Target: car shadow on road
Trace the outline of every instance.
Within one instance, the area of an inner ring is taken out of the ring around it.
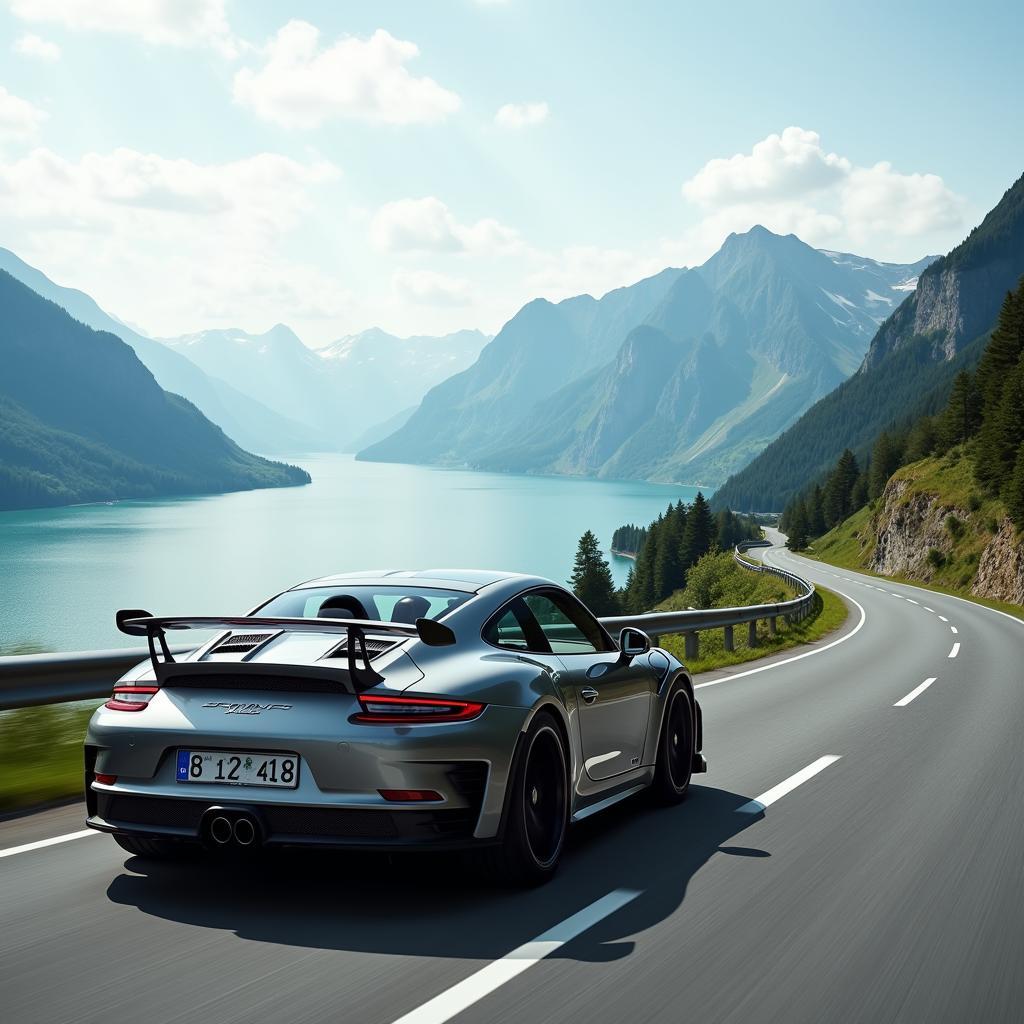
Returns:
[[[736,811],[749,797],[711,787],[693,786],[686,803],[670,808],[652,808],[640,797],[574,827],[558,876],[545,886],[523,892],[483,883],[456,855],[355,855],[291,850],[246,861],[157,863],[129,857],[124,870],[108,887],[109,900],[153,916],[199,927],[231,931],[246,939],[299,947],[419,956],[496,959],[616,889],[637,890],[641,895],[556,954],[577,960],[610,961],[629,955],[634,945],[626,939],[672,915],[683,904],[691,878],[716,854],[745,858],[769,857],[767,851],[723,845],[761,817]],[[753,869],[757,861],[738,860],[736,870]]]

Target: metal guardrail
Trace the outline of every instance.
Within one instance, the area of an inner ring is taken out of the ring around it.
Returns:
[[[109,697],[114,682],[130,669],[149,656],[148,648],[138,648],[83,652],[25,655],[0,657],[0,710]],[[194,647],[171,647],[172,653],[185,653]]]
[[[774,575],[795,588],[800,596],[790,601],[734,608],[694,609],[620,616],[602,617],[601,622],[613,633],[625,627],[639,628],[655,640],[661,636],[679,634],[684,635],[686,659],[695,660],[699,652],[698,634],[704,630],[723,629],[725,634],[725,650],[734,651],[734,630],[736,626],[748,625],[748,646],[758,646],[756,628],[758,621],[767,620],[770,632],[774,635],[780,615],[791,621],[803,620],[812,612],[818,599],[813,584],[796,575],[773,566],[751,562],[741,556],[752,547],[772,546],[767,540],[741,543],[734,550],[734,559],[738,565],[750,571]]]
[[[108,697],[114,681],[148,656],[148,649],[139,648],[86,652],[27,655],[0,657],[0,710]],[[726,650],[733,650],[733,627],[749,624],[749,645],[757,645],[756,623],[765,619],[774,633],[777,617],[784,616],[794,622],[807,616],[817,600],[813,584],[776,567],[754,563],[742,558],[743,551],[755,546],[770,546],[767,541],[738,544],[733,557],[744,569],[775,575],[796,588],[801,596],[787,602],[726,609],[702,609],[607,617],[600,620],[613,634],[628,626],[641,629],[654,639],[671,634],[681,634],[685,637],[686,657],[693,660],[698,656],[698,632],[713,629],[724,629]],[[175,647],[173,653],[186,653],[191,647]]]

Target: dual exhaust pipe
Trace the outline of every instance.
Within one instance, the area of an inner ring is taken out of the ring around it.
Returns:
[[[254,818],[247,813],[229,814],[218,811],[210,814],[205,825],[205,834],[212,844],[219,847],[233,845],[244,848],[253,846],[260,838],[260,830]]]

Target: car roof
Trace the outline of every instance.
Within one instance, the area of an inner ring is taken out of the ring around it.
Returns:
[[[295,590],[346,584],[377,586],[400,585],[412,580],[422,587],[456,590],[469,593],[475,593],[488,586],[508,580],[521,579],[525,582],[536,578],[509,571],[466,569],[432,569],[410,570],[382,569],[335,574],[307,581],[291,588]]]

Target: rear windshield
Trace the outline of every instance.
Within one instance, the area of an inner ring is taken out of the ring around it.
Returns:
[[[468,600],[473,594],[456,591],[409,586],[357,586],[328,587],[296,590],[279,595],[257,610],[254,614],[270,616],[313,618],[352,618],[412,624],[419,618],[439,619],[452,609]]]

